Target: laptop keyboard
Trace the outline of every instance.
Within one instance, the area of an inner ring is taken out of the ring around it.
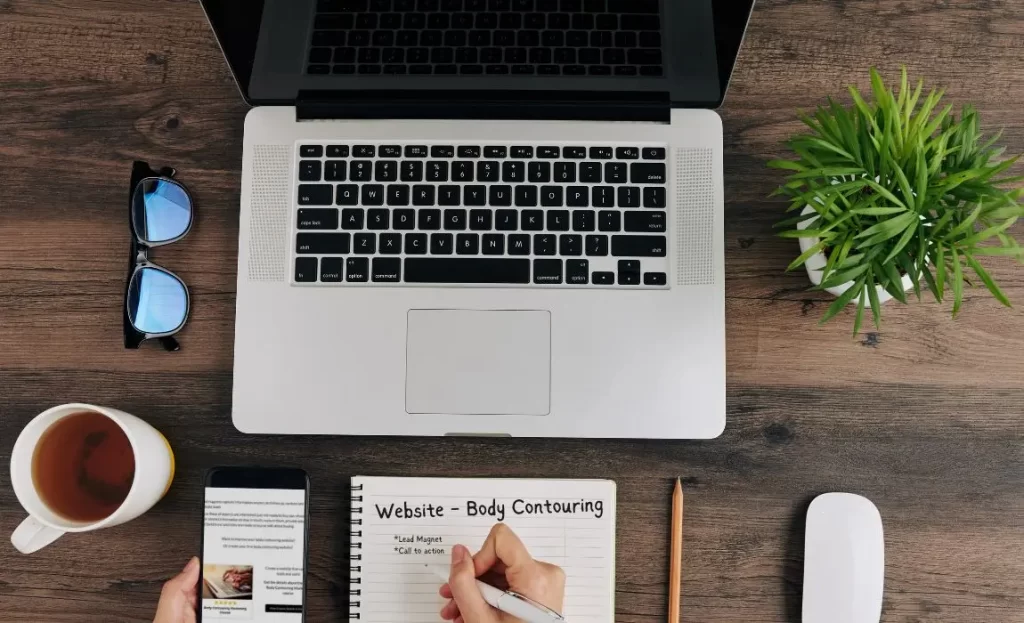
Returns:
[[[297,142],[298,155],[294,282],[329,285],[444,284],[511,284],[541,286],[667,287],[667,162],[665,145],[590,143],[556,144],[503,144],[339,143]]]
[[[659,0],[318,0],[307,68],[309,74],[395,74],[663,76],[662,44]]]

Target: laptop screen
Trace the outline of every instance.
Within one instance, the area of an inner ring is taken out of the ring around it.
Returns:
[[[250,104],[293,104],[301,91],[396,90],[521,90],[666,93],[674,106],[713,108],[722,104],[755,0],[200,0],[242,94]]]

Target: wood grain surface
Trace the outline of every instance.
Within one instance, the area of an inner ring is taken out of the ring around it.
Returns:
[[[201,472],[218,463],[292,464],[309,470],[313,482],[308,621],[346,621],[347,479],[355,474],[614,478],[619,486],[616,621],[663,621],[667,602],[669,511],[673,478],[683,476],[687,499],[683,584],[683,621],[799,622],[804,513],[814,495],[839,489],[868,495],[879,507],[885,522],[887,575],[883,622],[1024,622],[1024,313],[1000,307],[983,291],[971,290],[958,319],[933,302],[885,306],[882,329],[850,338],[850,312],[824,327],[816,323],[829,296],[808,292],[805,274],[783,272],[797,245],[772,236],[784,205],[764,198],[779,180],[763,163],[784,153],[781,141],[798,128],[794,111],[812,107],[851,82],[867,86],[867,67],[875,65],[891,76],[905,62],[912,74],[947,88],[951,103],[975,102],[988,129],[1001,128],[1010,152],[1024,153],[1024,4],[1019,0],[767,0],[758,2],[725,107],[726,247],[728,346],[728,427],[719,439],[703,442],[276,437],[242,436],[229,421],[242,124],[245,110],[197,2],[190,0],[0,0],[0,464],[6,466],[16,435],[30,418],[53,404],[77,400],[115,406],[143,417],[164,432],[177,452],[179,472],[169,495],[146,516],[118,528],[66,538],[32,556],[19,556],[5,539],[0,544],[0,620],[24,622],[151,621],[162,582],[175,573],[199,547]],[[120,324],[127,239],[125,196],[133,158],[176,166],[200,205],[198,222],[186,241],[154,252],[154,259],[184,277],[194,294],[194,310],[179,353],[168,354],[151,344],[136,352],[122,349]],[[9,534],[23,517],[4,467],[0,472],[0,534]],[[1024,270],[1012,261],[988,262],[1012,301],[1024,306]]]

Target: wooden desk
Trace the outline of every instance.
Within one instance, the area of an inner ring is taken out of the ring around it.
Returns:
[[[892,76],[902,61],[917,75],[947,86],[951,102],[976,102],[988,128],[1004,127],[1010,152],[1024,152],[1024,14],[1018,2],[947,2],[767,0],[758,3],[723,116],[725,126],[727,223],[728,425],[723,437],[709,442],[249,437],[236,432],[229,421],[238,204],[243,118],[246,112],[197,3],[186,0],[57,1],[0,0],[0,466],[0,533],[8,535],[22,518],[5,466],[21,426],[47,406],[74,400],[116,406],[144,417],[167,435],[180,461],[177,479],[167,498],[145,517],[119,528],[66,538],[32,556],[18,555],[4,538],[0,545],[0,619],[7,621],[151,621],[160,587],[198,549],[201,471],[219,463],[288,464],[309,469],[313,485],[308,587],[310,621],[346,620],[346,482],[353,474],[603,477],[619,482],[617,621],[665,620],[671,479],[681,474],[688,490],[683,609],[686,621],[799,621],[804,511],[813,495],[832,490],[858,491],[874,500],[885,519],[887,559],[885,622],[1024,622],[1024,435],[1024,313],[999,307],[986,293],[972,290],[957,321],[938,304],[887,305],[882,330],[851,339],[849,314],[822,328],[816,322],[828,297],[806,291],[806,275],[783,273],[797,245],[772,236],[783,205],[764,199],[780,178],[763,167],[797,125],[793,112],[843,92],[850,79],[865,87],[872,63]],[[155,343],[133,352],[121,347],[121,311],[127,242],[126,192],[132,158],[176,166],[198,199],[199,221],[186,241],[154,252],[154,258],[186,279],[194,296],[194,311],[177,354],[164,353]],[[1024,270],[1006,260],[989,263],[1011,299],[1024,306]]]

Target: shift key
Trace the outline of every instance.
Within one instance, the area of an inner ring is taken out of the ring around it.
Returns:
[[[665,236],[638,235],[613,235],[611,246],[612,255],[619,257],[665,257],[667,253],[667,240]]]
[[[348,254],[350,250],[350,233],[297,233],[296,254]]]

